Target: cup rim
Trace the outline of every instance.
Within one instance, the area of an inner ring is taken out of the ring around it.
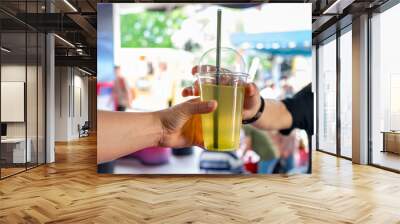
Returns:
[[[243,70],[245,70],[246,66],[246,64],[242,54],[237,50],[234,48],[226,46],[221,46],[220,49],[222,51],[232,51],[237,55],[235,56],[239,56],[240,58],[241,63],[238,63]],[[213,51],[216,51],[217,49],[216,47],[212,47],[204,52],[199,59],[198,67],[202,65],[202,61],[205,56],[209,53]]]
[[[218,73],[221,75],[228,75],[236,77],[243,77],[247,78],[249,75],[248,73],[242,72],[234,72],[228,71],[230,72],[224,71]],[[208,76],[216,76],[217,71],[212,71],[214,72],[199,72],[195,74],[195,77]]]

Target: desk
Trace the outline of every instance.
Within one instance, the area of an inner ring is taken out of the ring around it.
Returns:
[[[31,162],[31,145],[32,143],[30,138],[26,138],[28,143],[26,149],[26,153],[25,150],[25,138],[8,138],[4,139],[1,139],[1,159],[5,159],[5,163],[22,163]]]
[[[400,131],[385,131],[380,133],[383,133],[383,151],[381,152],[390,152],[398,154],[400,154]]]

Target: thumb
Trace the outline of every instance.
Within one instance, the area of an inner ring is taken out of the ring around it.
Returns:
[[[217,102],[215,100],[207,101],[194,100],[190,100],[182,104],[182,112],[183,112],[188,115],[202,114],[209,113],[215,110],[217,106]]]
[[[248,83],[247,85],[246,83],[245,89],[245,93],[247,97],[251,97],[259,95],[258,89],[257,88],[255,84],[253,83]]]

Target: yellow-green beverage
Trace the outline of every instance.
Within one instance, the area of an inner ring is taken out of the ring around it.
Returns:
[[[240,134],[240,130],[242,122],[242,112],[244,96],[244,86],[233,86],[219,85],[204,83],[200,84],[201,94],[201,100],[205,101],[210,100],[216,100],[218,104],[217,110],[212,113],[201,115],[202,121],[203,136],[205,149],[219,151],[231,151],[239,148]]]

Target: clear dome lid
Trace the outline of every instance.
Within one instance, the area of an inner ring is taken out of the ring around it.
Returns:
[[[221,47],[220,52],[220,73],[228,73],[240,75],[246,75],[246,66],[243,58],[240,53],[235,50],[231,48],[225,47]],[[216,48],[212,48],[204,53],[201,57],[199,61],[198,68],[200,68],[197,73],[202,74],[213,72],[215,72],[216,64],[217,60],[217,52]]]

